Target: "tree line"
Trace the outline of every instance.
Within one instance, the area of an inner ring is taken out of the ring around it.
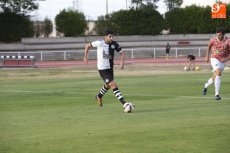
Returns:
[[[197,34],[214,33],[216,27],[221,26],[225,27],[229,33],[230,31],[230,22],[229,18],[230,14],[230,4],[227,4],[227,19],[211,19],[211,6],[202,7],[194,5],[183,8],[179,8],[183,0],[165,0],[168,10],[163,16],[155,9],[157,8],[155,4],[158,0],[132,0],[132,6],[127,10],[120,10],[104,16],[99,16],[95,23],[95,30],[98,35],[102,35],[105,28],[112,28],[117,35],[158,35],[164,29],[170,29],[170,34]],[[0,7],[3,11],[0,11],[0,42],[8,42],[19,41],[23,37],[38,37],[41,35],[48,37],[53,28],[53,24],[51,20],[47,18],[43,21],[36,21],[32,22],[27,14],[30,11],[36,10],[39,7],[34,3],[27,3],[32,0],[24,0],[23,7],[15,7],[19,5],[6,5],[6,2],[13,2],[17,0],[6,1],[8,0],[0,0]],[[72,9],[63,9],[55,18],[56,30],[61,33],[66,37],[70,37],[83,36],[88,27],[87,26],[87,19],[83,13]]]

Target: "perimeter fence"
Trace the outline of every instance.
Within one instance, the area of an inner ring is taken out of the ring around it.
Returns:
[[[21,56],[33,56],[35,61],[56,61],[77,60],[82,60],[84,56],[84,50],[71,50],[51,51],[47,51],[43,50],[41,51],[37,51],[17,52],[0,52],[0,56],[2,57],[6,57],[6,56],[10,57]],[[126,54],[126,58],[134,59],[143,58],[158,58],[165,57],[166,53],[164,48],[126,48],[122,49],[124,50]],[[169,55],[169,57],[179,58],[180,57],[185,57],[189,54],[191,54],[197,57],[205,57],[206,53],[206,48],[197,48],[193,47],[195,48],[171,48]],[[92,48],[89,52],[89,59],[96,59],[96,50]],[[119,57],[119,54],[115,54],[115,58]]]

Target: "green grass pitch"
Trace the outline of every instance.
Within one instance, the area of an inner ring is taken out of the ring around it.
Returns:
[[[213,86],[208,89],[208,93],[205,97],[201,94],[204,83],[212,73],[210,72],[185,72],[164,74],[146,73],[142,75],[131,74],[128,70],[117,74],[115,79],[120,89],[127,101],[133,102],[136,106],[136,110],[131,113],[124,113],[121,105],[110,90],[104,97],[103,101],[104,107],[98,107],[93,96],[99,91],[103,84],[96,71],[92,70],[81,70],[73,69],[36,69],[0,70],[0,152],[3,153],[230,153],[230,75],[229,71],[225,72],[222,78],[222,83],[221,92],[222,100],[218,102],[214,100],[214,90]]]

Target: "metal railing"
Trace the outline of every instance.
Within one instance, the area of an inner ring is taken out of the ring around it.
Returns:
[[[34,56],[34,60],[37,61],[44,61],[71,60],[82,60],[84,56],[84,50],[72,50],[52,51],[47,51],[41,50],[43,51],[23,52],[0,52],[0,56]],[[154,58],[165,57],[166,53],[164,48],[125,48],[123,49],[126,53],[126,58],[136,59],[139,58]],[[206,53],[206,48],[197,48],[193,47],[195,48],[171,48],[169,55],[169,57],[174,57],[176,58],[181,57],[185,57],[189,54],[193,54],[197,57],[204,57]],[[96,50],[92,48],[89,52],[89,59],[96,59]],[[115,58],[116,58],[120,55],[116,54],[115,54]]]

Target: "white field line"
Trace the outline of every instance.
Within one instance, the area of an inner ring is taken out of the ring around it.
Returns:
[[[51,91],[47,90],[48,91],[42,90],[44,91],[37,91],[21,90],[0,90],[0,92],[5,93],[55,93],[72,94],[78,94],[87,95],[96,94],[94,93],[87,93],[75,91],[69,91],[67,92],[63,91],[59,91],[55,90]],[[140,97],[144,96],[147,97],[145,96],[152,97],[177,97],[182,98],[197,99],[204,98],[208,99],[212,99],[215,97],[213,96],[202,96],[204,95],[198,96],[186,96],[180,95],[182,96],[168,95],[162,95],[146,94],[127,94],[125,95],[136,96],[142,96]],[[225,99],[230,99],[230,98],[226,97],[222,98]]]

